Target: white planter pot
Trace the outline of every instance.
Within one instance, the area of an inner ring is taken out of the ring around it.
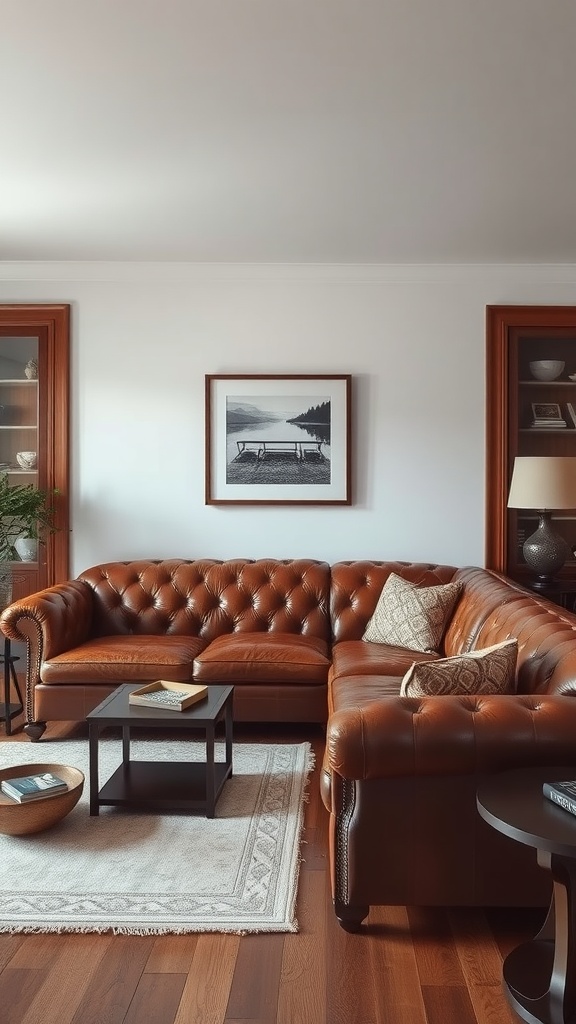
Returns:
[[[14,542],[14,546],[21,560],[27,562],[32,562],[37,560],[38,546],[38,542],[36,539],[23,537],[17,537]]]

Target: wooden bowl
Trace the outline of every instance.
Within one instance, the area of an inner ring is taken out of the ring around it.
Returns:
[[[0,782],[7,779],[50,772],[63,779],[69,787],[67,790],[46,798],[35,799],[21,803],[13,800],[0,791],[0,833],[8,835],[24,835],[48,829],[54,825],[73,809],[82,794],[84,783],[84,774],[78,768],[52,763],[30,763],[0,770]]]

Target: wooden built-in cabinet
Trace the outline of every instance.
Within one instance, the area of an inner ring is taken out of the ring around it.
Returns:
[[[487,343],[486,502],[486,566],[531,585],[530,571],[523,558],[522,547],[525,539],[533,533],[538,523],[537,512],[506,508],[515,456],[576,456],[576,424],[570,412],[569,404],[576,410],[576,306],[488,306],[486,320]],[[539,428],[534,425],[534,404],[559,405],[566,427]],[[567,539],[571,549],[576,548],[576,509],[553,513],[554,528]],[[557,379],[545,382],[535,379],[529,363],[537,360],[560,360],[566,365]],[[566,581],[576,579],[576,558],[567,562],[560,574]]]
[[[68,578],[69,554],[69,411],[69,305],[54,305],[0,305],[0,472],[7,473],[10,484],[27,484],[50,491],[57,489],[55,499],[57,532],[45,537],[44,543],[39,545],[37,562],[13,562],[14,581],[13,598],[21,597]],[[18,452],[37,452],[36,464],[30,469],[22,468],[17,459]],[[31,359],[37,366],[37,377],[31,376],[30,364]]]

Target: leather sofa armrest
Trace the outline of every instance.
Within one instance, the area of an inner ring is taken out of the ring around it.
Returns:
[[[527,765],[564,764],[576,761],[576,699],[569,695],[506,695],[395,697],[385,698],[333,713],[328,720],[324,768],[344,778],[356,780],[408,776],[474,774],[497,771]]]
[[[25,713],[28,722],[34,721],[34,688],[40,680],[41,665],[43,661],[83,642],[89,637],[93,614],[93,598],[91,588],[80,580],[64,582],[16,601],[7,607],[0,616],[0,630],[11,640],[26,643],[27,652]]]
[[[83,582],[76,580],[61,583],[16,601],[7,607],[0,617],[0,628],[7,637],[16,641],[29,641],[31,619],[40,637],[42,660],[54,656],[83,642],[89,637],[93,614],[93,601],[91,589]]]

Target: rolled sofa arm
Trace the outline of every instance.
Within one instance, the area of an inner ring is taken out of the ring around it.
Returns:
[[[334,712],[328,720],[324,769],[345,779],[356,780],[406,776],[474,774],[504,770],[527,765],[570,764],[576,760],[576,700],[573,695],[505,695],[402,697],[387,697],[357,707]]]
[[[91,588],[82,581],[75,580],[61,583],[16,601],[7,607],[0,616],[0,628],[5,636],[11,640],[26,643],[27,652],[25,712],[27,722],[34,722],[34,688],[39,681],[42,662],[85,641],[89,637],[92,619],[93,601]]]

